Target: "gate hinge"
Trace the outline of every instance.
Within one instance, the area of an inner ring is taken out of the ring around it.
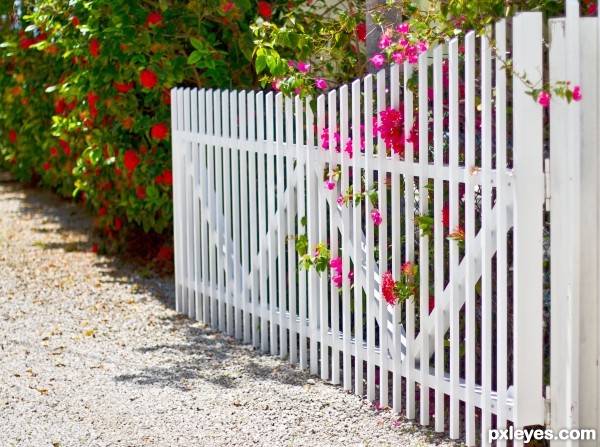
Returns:
[[[544,162],[544,190],[545,210],[550,211],[551,188],[550,165],[550,159],[545,157]]]
[[[550,427],[551,425],[551,409],[550,390],[550,386],[546,386],[546,391],[544,401],[544,423],[545,427]]]

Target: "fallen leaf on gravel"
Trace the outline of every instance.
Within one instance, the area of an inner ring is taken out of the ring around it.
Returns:
[[[239,407],[243,405],[238,401],[236,400],[237,401],[233,401],[232,403],[234,406]]]
[[[48,394],[48,390],[46,389],[37,389],[38,393],[39,392],[41,393],[39,394],[46,395]]]
[[[84,334],[84,335],[90,337],[88,336],[93,336],[94,334],[94,330],[92,329],[87,330]]]

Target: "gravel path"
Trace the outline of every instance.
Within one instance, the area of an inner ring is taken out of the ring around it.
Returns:
[[[405,421],[394,423],[397,418],[391,411],[378,411],[368,402],[319,380],[281,360],[260,353],[198,323],[176,314],[172,309],[173,279],[153,278],[148,272],[114,259],[93,254],[87,234],[93,222],[78,207],[39,190],[28,189],[0,174],[0,446],[61,446],[359,446],[404,446],[455,445]]]

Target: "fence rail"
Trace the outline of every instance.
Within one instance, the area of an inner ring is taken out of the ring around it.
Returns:
[[[172,108],[177,309],[261,349],[289,360],[332,382],[428,425],[432,416],[436,431],[448,431],[451,438],[464,437],[468,446],[482,443],[490,429],[544,424],[543,366],[544,110],[533,101],[519,75],[544,77],[541,14],[528,12],[513,18],[509,34],[505,20],[497,24],[487,37],[468,36],[422,54],[417,65],[396,66],[318,97],[313,109],[310,99],[287,98],[275,93],[172,89]],[[297,266],[319,246],[340,264],[320,274]],[[389,274],[412,289],[411,297],[391,306],[386,300]],[[398,132],[403,147],[391,150],[381,131],[391,110],[398,112],[392,130]],[[512,53],[514,75],[508,76],[502,60],[493,55]],[[553,62],[564,48],[556,36],[551,58]],[[410,266],[419,266],[416,274],[405,273]]]

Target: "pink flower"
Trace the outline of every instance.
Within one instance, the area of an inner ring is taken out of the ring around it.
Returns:
[[[329,132],[328,128],[323,128],[323,129],[320,136],[322,141],[322,146],[324,149],[328,149],[329,147]]]
[[[351,284],[355,283],[354,282],[354,272],[352,269],[348,274],[348,278]]]
[[[344,150],[349,156],[349,158],[352,158],[353,154],[353,143],[352,139],[349,138],[346,143],[345,149]]]
[[[400,25],[396,28],[399,33],[404,34],[408,33],[409,31],[409,24],[405,22],[406,23],[404,23]]]
[[[582,95],[580,90],[580,86],[575,86],[573,89],[572,93],[572,97],[574,101],[579,101],[582,99]]]
[[[370,62],[374,65],[376,69],[378,69],[384,64],[385,60],[382,54],[375,54],[370,60]]]
[[[341,273],[342,267],[342,259],[339,257],[334,258],[330,259],[329,264],[331,269],[335,270],[336,272]]]
[[[299,62],[297,66],[298,70],[304,73],[308,72],[309,71],[311,66],[310,63],[300,62]]]
[[[415,272],[415,266],[412,262],[408,261],[407,261],[402,265],[401,270],[401,272],[407,276],[414,276]]]
[[[335,286],[339,288],[342,286],[343,278],[340,274],[336,274],[336,275],[332,277],[332,281],[335,285]]]
[[[345,198],[343,194],[341,194],[338,196],[337,203],[339,206],[343,206],[345,203]]]
[[[391,42],[391,41],[390,37],[384,34],[380,37],[378,44],[378,45],[380,49],[384,49],[390,46]]]
[[[548,108],[550,103],[550,99],[551,97],[549,93],[545,91],[542,91],[538,96],[537,100],[540,105],[545,108]]]
[[[377,208],[373,208],[373,209],[370,214],[371,214],[371,217],[375,225],[379,226],[382,222],[382,218],[380,212]]]
[[[427,51],[428,47],[428,43],[424,41],[419,41],[421,42],[417,42],[416,47],[419,53],[419,54],[424,52]]]
[[[392,54],[392,58],[396,64],[400,65],[401,64],[406,60],[404,53],[398,51]]]
[[[391,108],[390,107],[380,113],[381,124],[378,129],[380,136],[385,142],[387,147],[400,156],[404,155],[405,138],[404,131],[404,121],[402,112]]]
[[[392,306],[396,305],[396,299],[394,291],[395,287],[395,282],[390,271],[383,273],[382,278],[381,289],[383,297],[388,304]]]
[[[332,181],[330,176],[324,183],[325,188],[329,190],[333,190],[335,187],[335,182]]]
[[[315,84],[316,88],[323,89],[327,88],[327,84],[325,80],[322,78],[318,78],[315,80]]]
[[[235,3],[233,2],[229,2],[222,7],[222,11],[224,12],[228,12],[228,11],[232,10],[235,5]]]

